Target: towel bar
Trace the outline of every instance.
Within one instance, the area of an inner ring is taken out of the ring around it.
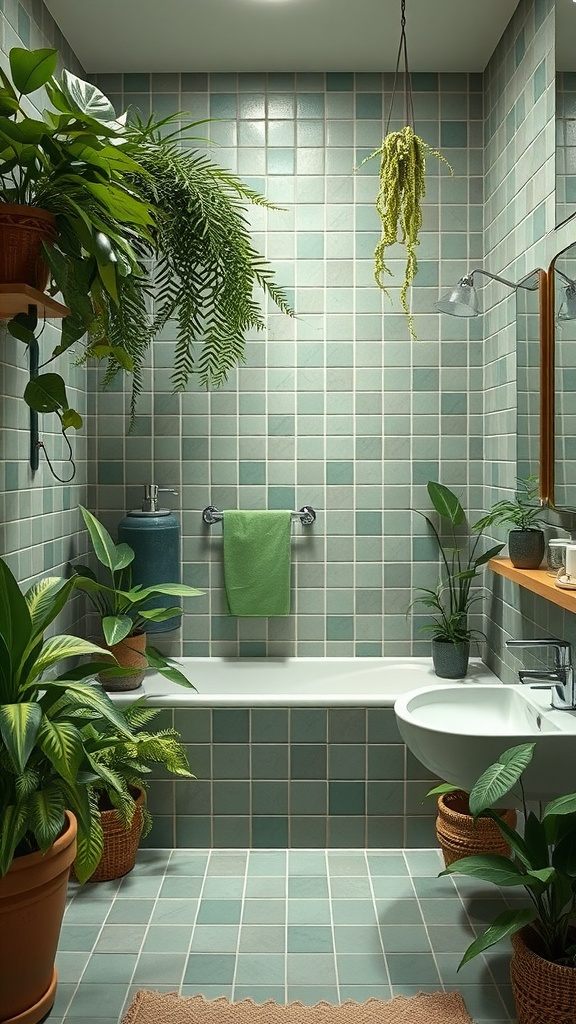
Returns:
[[[311,506],[304,506],[298,511],[291,511],[292,518],[298,518],[303,525],[311,525],[316,519],[316,512]],[[202,520],[208,525],[212,525],[222,520],[223,514],[216,506],[207,506],[202,513]]]

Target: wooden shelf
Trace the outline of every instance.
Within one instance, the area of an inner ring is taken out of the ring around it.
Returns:
[[[66,306],[38,290],[26,284],[0,284],[0,320],[7,320],[19,313],[27,313],[30,306],[36,307],[38,318],[43,319],[61,319],[69,315],[70,311]]]
[[[508,558],[493,558],[488,563],[488,568],[497,574],[509,579],[523,588],[569,611],[576,613],[576,591],[564,590],[556,586],[554,577],[549,576],[544,569],[516,569]]]

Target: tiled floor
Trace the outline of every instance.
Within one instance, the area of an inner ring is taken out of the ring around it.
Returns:
[[[505,946],[476,959],[456,974],[456,967],[466,946],[508,903],[504,892],[463,877],[436,877],[442,866],[438,850],[370,851],[354,850],[216,850],[140,850],[135,871],[117,882],[71,886],[58,955],[59,988],[50,1024],[116,1024],[138,988],[240,998],[337,1002],[437,990],[461,990],[471,1017],[480,1024],[503,1024],[515,1019],[508,977],[509,952]]]

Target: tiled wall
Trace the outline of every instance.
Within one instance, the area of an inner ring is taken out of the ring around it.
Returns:
[[[556,103],[557,107],[556,130],[556,222],[560,223],[574,214],[576,201],[576,73],[563,71],[556,75]]]
[[[547,267],[549,260],[546,235],[555,225],[555,116],[554,5],[551,0],[521,0],[485,72],[485,267],[516,281],[536,267]],[[495,282],[485,289],[484,354],[485,502],[487,506],[515,490],[517,471],[517,433],[518,429],[516,295]],[[514,659],[504,648],[505,638],[575,633],[573,617],[500,577],[487,576],[488,600],[487,604],[488,664],[509,682],[525,658]],[[506,530],[497,531],[498,539],[506,539]]]
[[[0,535],[0,553],[6,560],[20,583],[26,586],[36,577],[52,573],[61,574],[68,559],[79,551],[80,542],[78,503],[86,501],[86,429],[77,436],[71,431],[77,470],[73,483],[64,486],[52,478],[42,452],[38,471],[32,472],[29,463],[30,440],[28,408],[21,397],[28,379],[26,350],[21,343],[7,335],[4,324],[0,324]],[[74,72],[82,73],[78,63],[43,4],[35,0],[5,0],[0,6],[0,63],[8,68],[7,52],[14,46],[47,47],[59,48],[63,64]],[[57,473],[67,479],[72,467],[67,463],[64,443],[54,424],[55,416],[40,417],[40,436]],[[70,402],[81,412],[85,411],[85,369],[73,367],[71,358],[65,356],[52,366],[67,380]],[[40,339],[40,361],[44,361],[58,342],[59,331],[57,321],[46,324]],[[78,625],[83,613],[83,601],[74,601],[66,608],[67,626]]]
[[[155,727],[174,727],[182,735],[196,780],[176,779],[161,771],[154,776],[149,789],[148,804],[155,824],[146,845],[170,847],[375,847],[386,848],[435,846],[435,800],[423,798],[434,783],[432,775],[408,752],[400,737],[392,708],[277,708],[209,709],[205,708],[165,710],[155,721]]]
[[[190,109],[193,116],[221,118],[210,127],[214,159],[238,173],[283,209],[251,211],[254,239],[290,292],[298,316],[291,320],[269,308],[266,332],[249,339],[246,362],[220,392],[171,395],[169,368],[174,344],[169,335],[154,345],[153,361],[134,434],[127,434],[124,397],[118,392],[96,395],[91,502],[113,529],[126,508],[137,504],[141,485],[151,480],[180,490],[185,579],[207,591],[184,618],[182,645],[173,637],[170,649],[189,655],[400,655],[429,653],[429,642],[418,633],[424,617],[405,616],[413,586],[436,586],[438,552],[412,509],[430,508],[425,483],[435,478],[458,490],[468,508],[480,508],[482,492],[482,322],[440,316],[432,304],[482,254],[482,75],[417,74],[412,78],[418,131],[431,146],[439,146],[454,168],[454,178],[432,156],[427,163],[427,193],[413,306],[419,341],[411,342],[397,298],[403,270],[403,250],[398,245],[390,254],[394,273],[391,306],[373,282],[373,251],[380,234],[376,210],[378,160],[355,172],[362,159],[381,143],[391,95],[391,76],[377,74],[99,75],[97,82],[121,107],[132,101],[145,113]],[[238,620],[228,617],[222,585],[221,527],[204,527],[200,511],[210,503],[223,509],[314,506],[319,514],[314,528],[294,527],[293,614],[287,618]]]

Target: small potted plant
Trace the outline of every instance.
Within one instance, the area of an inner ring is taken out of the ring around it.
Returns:
[[[45,636],[74,588],[74,581],[52,577],[40,581],[23,594],[4,560],[0,559],[0,920],[0,1020],[21,1019],[33,1024],[47,1016],[56,995],[56,976],[53,965],[65,903],[70,866],[76,857],[77,876],[83,881],[92,873],[101,856],[102,840],[98,813],[91,795],[91,785],[100,781],[115,787],[104,765],[91,758],[87,737],[112,736],[123,745],[133,737],[130,725],[93,677],[94,666],[88,663],[52,678],[73,658],[84,656],[99,660],[105,652],[90,641],[69,635]]]
[[[494,504],[488,513],[476,523],[473,529],[483,531],[494,525],[504,525],[511,524],[513,528],[508,532],[508,545],[510,560],[515,568],[532,569],[540,567],[545,551],[545,541],[544,534],[541,528],[543,509],[538,503],[539,491],[538,480],[534,476],[519,481],[519,486],[513,499],[504,499]]]
[[[129,738],[117,730],[112,723],[101,733],[86,728],[85,745],[92,759],[103,771],[92,784],[92,791],[96,798],[103,835],[102,856],[89,882],[107,881],[124,875],[133,869],[140,839],[150,831],[153,822],[145,802],[147,784],[146,777],[151,770],[150,763],[162,764],[169,772],[182,777],[193,778],[180,736],[176,730],[168,728],[151,733],[146,727],[160,712],[160,708],[146,707],[142,698],[118,709],[131,733]]]
[[[519,1024],[573,1024],[576,1001],[576,862],[573,855],[576,844],[576,793],[558,797],[538,812],[527,807],[522,787],[521,775],[532,759],[535,743],[525,743],[509,749],[483,773],[470,792],[470,810],[473,815],[490,815],[509,843],[515,856],[513,861],[491,853],[461,859],[448,866],[441,874],[458,873],[503,887],[524,888],[530,901],[528,906],[504,911],[466,950],[458,969],[480,953],[507,937],[512,936],[511,982]],[[518,784],[526,822],[523,836],[507,824],[493,808]]]
[[[146,623],[152,621],[161,621],[182,615],[182,608],[178,605],[170,607],[149,607],[155,595],[202,596],[203,592],[181,583],[160,583],[150,587],[131,586],[131,564],[134,559],[134,550],[126,543],[115,544],[110,534],[90,511],[80,505],[81,512],[97,559],[105,571],[106,582],[101,582],[89,567],[78,564],[73,566],[73,581],[76,588],[86,593],[99,618],[103,637],[102,646],[110,651],[114,665],[110,667],[101,666],[100,678],[106,690],[132,690],[140,686],[147,670],[152,668],[179,685],[192,687],[175,662],[147,642]],[[129,670],[123,674],[119,666]]]
[[[447,486],[429,480],[427,488],[432,504],[440,519],[440,530],[426,513],[416,510],[427,522],[437,541],[441,557],[441,577],[436,589],[418,588],[418,595],[407,609],[419,604],[432,611],[432,623],[423,626],[421,630],[432,634],[432,656],[436,674],[443,678],[461,678],[466,675],[472,638],[483,638],[483,634],[469,626],[468,616],[473,604],[483,599],[472,591],[472,583],[488,560],[498,554],[504,545],[499,544],[481,554],[477,554],[481,533],[472,540],[467,527],[462,534],[457,534],[457,528],[466,524],[466,516],[458,498]],[[448,539],[444,540],[440,532],[448,526]]]

